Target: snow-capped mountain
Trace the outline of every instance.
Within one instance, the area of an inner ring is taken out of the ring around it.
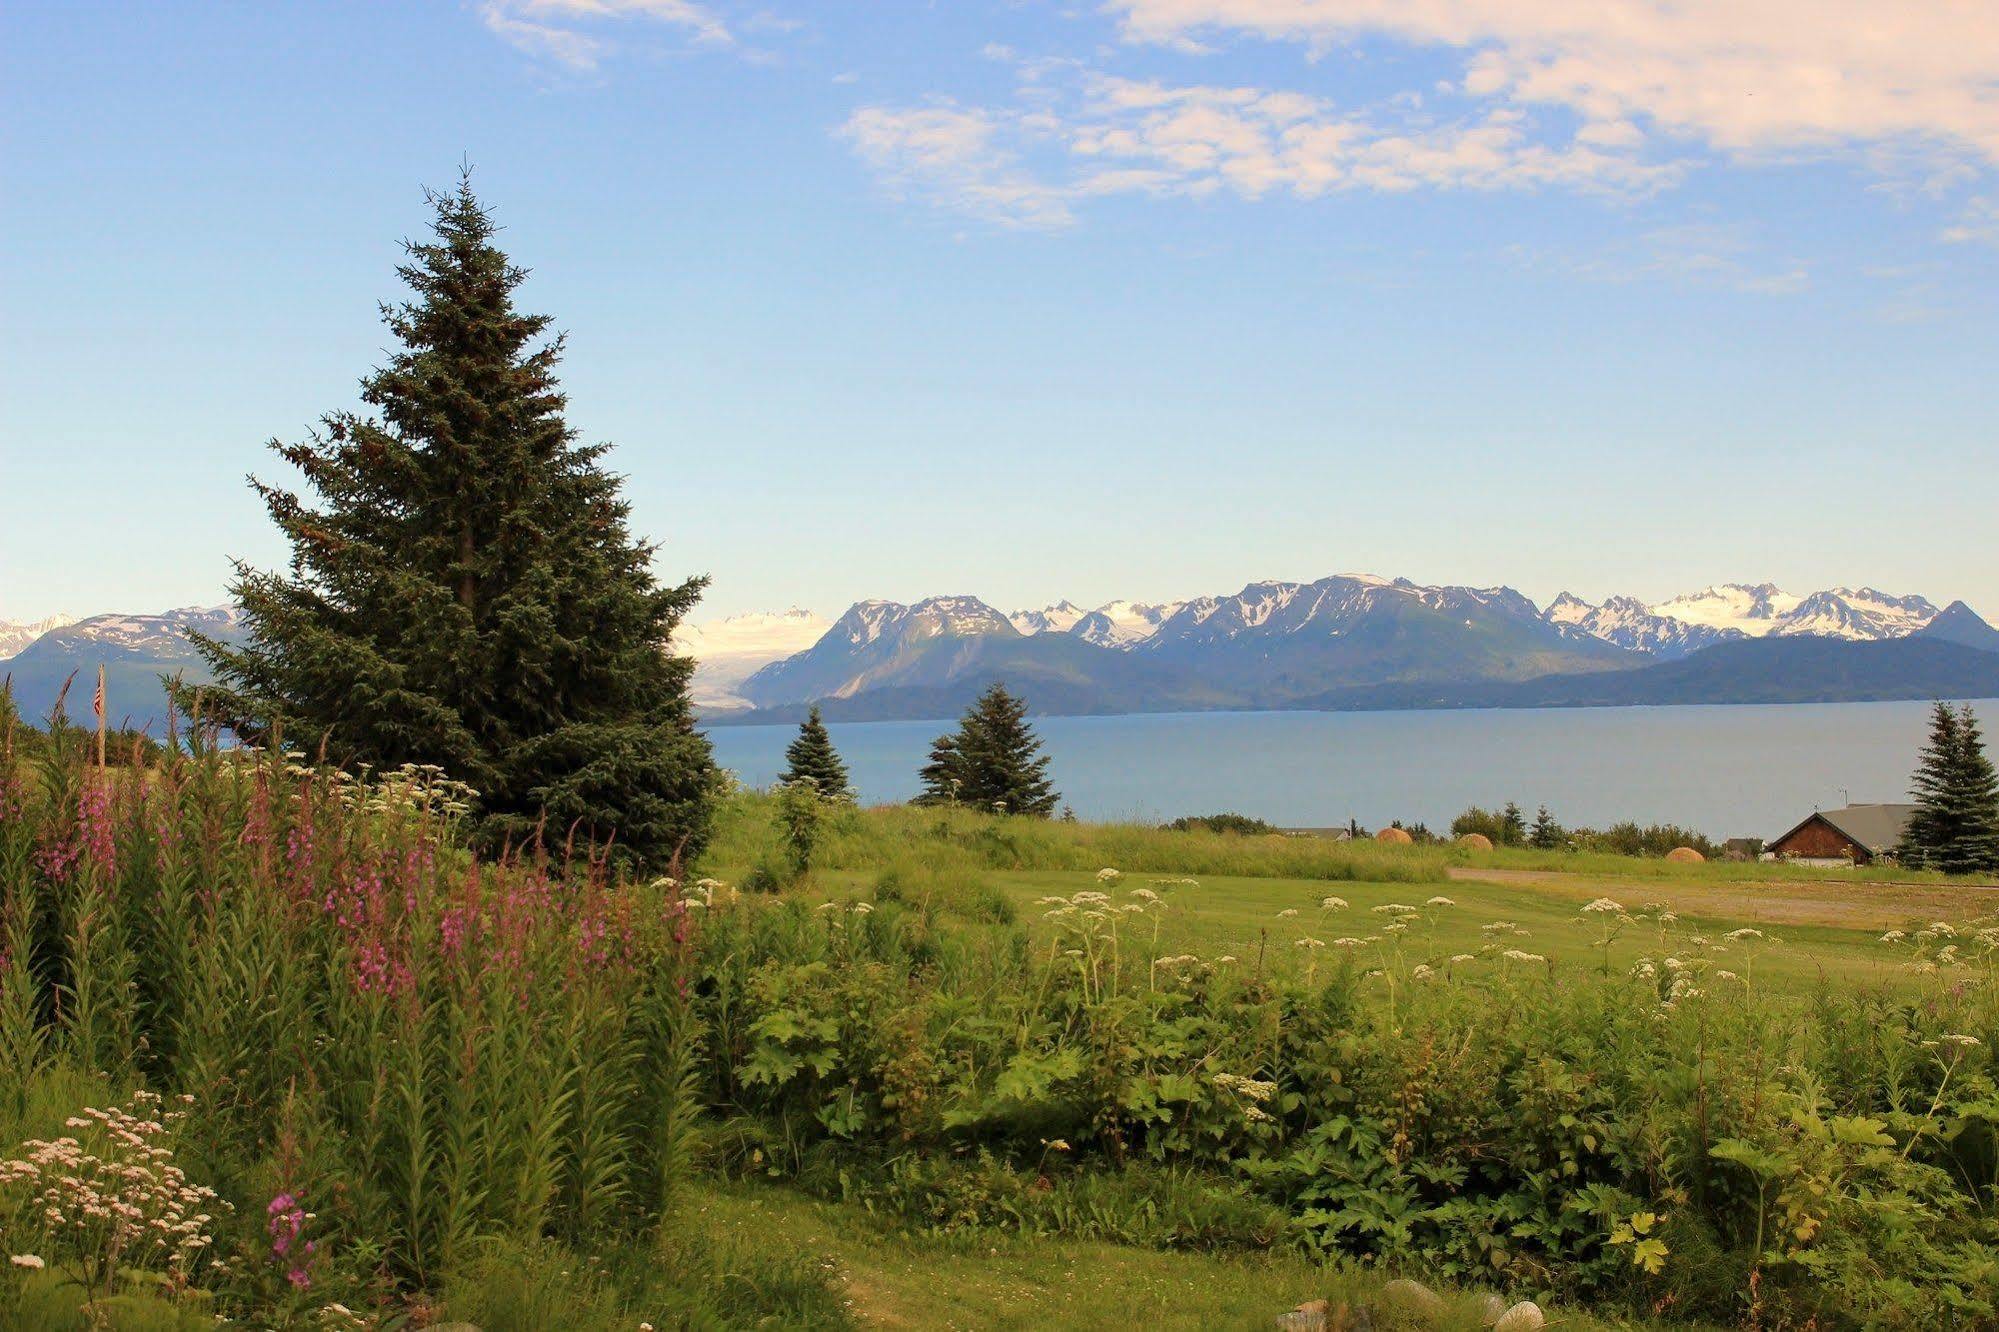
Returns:
[[[1551,624],[1663,660],[1674,660],[1717,642],[1745,637],[1740,629],[1691,622],[1656,613],[1633,597],[1613,596],[1600,605],[1592,605],[1564,591],[1543,611],[1543,618]]]
[[[1144,603],[1117,599],[1094,610],[1079,619],[1068,631],[1080,639],[1098,646],[1120,649],[1129,648],[1153,636],[1162,624],[1182,609],[1184,602]]]
[[[1056,693],[1077,709],[1117,711],[1139,706],[1287,704],[1336,688],[1387,681],[1525,678],[1560,670],[1582,671],[1623,665],[1628,654],[1611,645],[1546,624],[1531,601],[1509,588],[1430,587],[1368,575],[1342,575],[1307,583],[1253,583],[1235,593],[1164,605],[1113,603],[1075,619],[1069,628],[1022,633],[1018,621],[971,597],[936,598],[911,605],[878,601],[857,602],[810,650],[764,668],[743,683],[742,695],[761,708],[893,690],[910,702],[955,698],[978,682],[1033,680],[1043,697]]]
[[[0,663],[10,659],[19,653],[44,634],[75,623],[75,617],[62,614],[56,614],[37,621],[25,622],[0,621]]]
[[[1023,634],[1069,632],[1088,612],[1065,599],[1039,610],[1019,610],[1007,617],[1017,630]]]
[[[158,614],[107,614],[88,617],[45,632],[0,668],[0,674],[10,675],[21,714],[38,722],[45,717],[73,675],[79,683],[92,678],[99,665],[106,669],[108,717],[114,723],[162,730],[168,707],[161,677],[177,676],[192,684],[211,679],[207,664],[187,636],[190,629],[223,642],[240,639],[244,626],[240,610],[233,606],[179,608]],[[65,705],[73,717],[88,710],[93,683],[75,685]]]
[[[1939,614],[1938,608],[1921,596],[1893,596],[1868,587],[1857,590],[1838,588],[1808,595],[1782,617],[1776,633],[1864,640],[1903,637],[1920,630]]]
[[[1748,637],[1760,637],[1775,631],[1782,617],[1795,608],[1802,599],[1784,592],[1769,582],[1760,585],[1724,584],[1710,587],[1696,593],[1683,595],[1649,607],[1650,613],[1690,624],[1716,629],[1734,629]]]
[[[1546,620],[1664,660],[1676,659],[1716,643],[1742,637],[1811,636],[1866,641],[1905,637],[1918,631],[1940,614],[1935,606],[1922,596],[1895,596],[1872,589],[1837,588],[1799,597],[1768,585],[1724,584],[1648,606],[1630,597],[1617,596],[1595,606],[1564,591],[1543,613]]]
[[[693,658],[696,664],[691,687],[692,700],[699,706],[717,708],[749,706],[736,692],[738,686],[761,667],[803,651],[821,638],[830,626],[826,618],[805,609],[794,608],[781,612],[753,612],[697,624],[683,624],[673,640],[676,652]]]

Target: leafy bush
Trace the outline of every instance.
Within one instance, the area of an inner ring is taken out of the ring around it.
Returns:
[[[1263,819],[1236,813],[1225,812],[1208,816],[1182,817],[1174,820],[1166,826],[1173,831],[1200,831],[1247,836],[1274,835],[1280,830]]]

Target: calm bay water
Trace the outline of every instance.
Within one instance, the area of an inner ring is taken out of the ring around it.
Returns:
[[[1846,704],[1347,713],[1261,712],[1036,718],[1058,789],[1081,818],[1160,821],[1186,814],[1237,811],[1287,826],[1382,825],[1396,818],[1442,828],[1465,806],[1517,800],[1529,814],[1543,802],[1565,823],[1601,826],[1620,819],[1678,823],[1714,836],[1777,836],[1814,808],[1906,798],[1908,777],[1926,732],[1926,702]],[[863,802],[900,801],[914,794],[929,744],[951,723],[927,721],[831,725]],[[709,731],[720,763],[754,786],[778,777],[794,726],[724,726]],[[1983,701],[1979,714],[1999,724],[1999,701]]]

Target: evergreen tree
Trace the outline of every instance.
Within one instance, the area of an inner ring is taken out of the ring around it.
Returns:
[[[964,783],[960,799],[978,808],[1045,818],[1053,813],[1060,799],[1045,775],[1049,759],[1040,752],[1040,742],[1026,720],[1026,705],[997,683],[983,693],[964,717],[957,743]]]
[[[1536,849],[1548,850],[1560,848],[1564,840],[1564,831],[1552,817],[1546,804],[1539,806],[1537,816],[1528,835],[1528,844]]]
[[[788,785],[810,780],[821,797],[831,799],[845,799],[851,795],[847,770],[832,743],[818,706],[814,705],[786,752],[787,767],[780,780]]]
[[[1501,814],[1499,840],[1502,845],[1519,846],[1524,842],[1526,834],[1526,825],[1523,813],[1516,802],[1508,801]]]
[[[940,736],[933,746],[928,763],[918,772],[924,787],[918,803],[960,803],[983,810],[1048,818],[1061,801],[1045,774],[1049,758],[1040,753],[1040,742],[1026,720],[1026,705],[1008,692],[1002,684],[995,684],[981,695],[964,716],[956,734]]]
[[[1898,849],[1899,858],[1907,865],[1953,873],[1981,873],[1999,869],[1999,778],[1985,752],[1976,718],[1968,707],[1958,710],[1940,702],[1934,707],[1929,741],[1920,754],[1911,789],[1916,804]]]
[[[253,740],[274,737],[342,763],[432,763],[480,789],[478,835],[488,843],[524,835],[545,818],[550,831],[608,841],[625,861],[655,866],[700,848],[708,829],[715,774],[708,742],[695,730],[688,695],[691,662],[668,654],[669,637],[705,587],[701,578],[662,588],[649,571],[654,547],[632,536],[618,478],[602,466],[607,445],[578,445],[555,374],[563,339],[546,336],[550,319],[517,310],[512,296],[527,274],[497,248],[492,219],[465,182],[432,200],[434,236],[409,244],[399,274],[414,296],[382,313],[398,347],[361,385],[371,415],[334,411],[305,442],[271,446],[302,473],[313,500],[252,480],[292,550],[289,574],[238,567],[233,593],[248,622],[244,646],[199,641],[223,688],[204,691],[205,713]]]
[[[958,803],[960,791],[963,785],[963,775],[956,733],[940,735],[933,743],[928,760],[918,773],[922,788],[914,803],[928,805],[948,805]]]

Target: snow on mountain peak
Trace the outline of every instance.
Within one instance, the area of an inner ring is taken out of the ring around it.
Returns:
[[[1027,635],[1042,633],[1067,633],[1089,612],[1065,599],[1039,610],[1020,610],[1007,617],[1020,633]]]
[[[39,620],[22,622],[0,621],[0,661],[10,659],[44,634],[76,623],[76,617],[58,613]]]

